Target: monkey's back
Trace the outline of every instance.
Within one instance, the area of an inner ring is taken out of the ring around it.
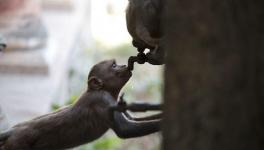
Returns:
[[[57,150],[69,148],[77,146],[83,144],[87,143],[96,139],[105,133],[109,128],[108,126],[104,125],[98,117],[95,119],[94,113],[92,109],[78,109],[71,106],[63,109],[57,112],[42,116],[32,120],[18,125],[14,127],[15,131],[13,135],[8,139],[6,143],[6,147],[10,147],[10,150],[17,150],[16,146],[12,145],[12,143],[19,143],[19,149],[24,150]]]

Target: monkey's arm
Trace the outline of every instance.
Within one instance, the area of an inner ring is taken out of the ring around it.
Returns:
[[[130,138],[144,136],[150,134],[151,134],[160,130],[160,125],[161,121],[160,120],[156,120],[140,122],[128,120],[121,112],[114,111],[113,114],[113,124],[112,128],[117,135],[118,136],[121,138]]]
[[[133,121],[147,121],[161,119],[162,117],[162,113],[152,115],[144,117],[139,117],[139,118],[131,116],[126,110],[124,113],[124,114],[127,118]]]
[[[127,110],[130,110],[136,112],[142,112],[152,110],[161,110],[162,105],[161,104],[157,104],[139,103],[132,103],[128,105],[123,101],[122,102],[116,105],[116,104],[112,106],[112,110],[117,110],[115,111],[123,112],[123,113],[129,120],[138,121],[146,121],[150,120],[161,119],[162,115],[162,113],[157,114],[145,117],[143,117],[137,118],[130,115]]]
[[[158,111],[162,110],[162,104],[157,104],[141,103],[136,103],[126,104],[122,99],[122,101],[116,104],[111,104],[113,105],[109,107],[113,110],[115,110],[121,112],[126,112],[124,111],[129,110],[133,112],[137,112],[154,111]]]
[[[162,104],[157,104],[143,103],[135,102],[130,104],[129,104],[125,106],[122,107],[124,107],[123,109],[129,110],[133,112],[138,112],[153,111],[158,111],[162,109]]]

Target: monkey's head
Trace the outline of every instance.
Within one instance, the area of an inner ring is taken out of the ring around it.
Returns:
[[[113,59],[114,60],[109,60],[103,61],[95,65],[94,65],[89,74],[88,79],[88,90],[105,90],[109,92],[111,92],[111,94],[118,94],[119,92],[122,88],[127,82],[130,78],[132,74],[130,70],[128,69],[126,65],[117,65],[115,60]]]

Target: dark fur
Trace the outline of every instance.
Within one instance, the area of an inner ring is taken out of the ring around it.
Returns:
[[[159,130],[159,122],[155,121],[148,123],[133,123],[125,119],[122,113],[116,112],[113,113],[109,108],[116,103],[119,92],[129,79],[131,75],[131,72],[127,70],[125,66],[119,66],[113,67],[115,63],[114,60],[102,62],[94,66],[89,75],[88,82],[89,88],[79,99],[74,105],[63,108],[57,111],[14,126],[9,134],[1,134],[0,139],[4,144],[1,150],[60,150],[77,146],[93,141],[101,136],[110,128],[111,128],[121,137],[125,138],[141,136],[155,132]],[[147,128],[146,133],[141,131],[146,128]],[[140,133],[135,132],[140,130]]]
[[[161,0],[129,0],[129,2],[126,13],[127,28],[129,32],[133,39],[133,45],[138,48],[139,51],[143,51],[146,49],[150,49],[150,53],[146,56],[149,58],[148,62],[155,65],[163,64],[164,54],[162,47],[161,49],[162,38],[161,21],[163,6]]]

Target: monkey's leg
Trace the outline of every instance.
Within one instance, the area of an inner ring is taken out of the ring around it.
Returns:
[[[159,120],[147,121],[143,122],[133,121],[128,120],[122,113],[115,111],[114,110],[113,115],[114,122],[112,128],[117,135],[118,136],[121,138],[130,138],[143,136],[154,133],[160,130],[160,125],[161,121]]]
[[[162,113],[160,113],[144,117],[141,117],[139,118],[131,116],[126,110],[124,113],[124,115],[129,119],[135,121],[148,121],[160,119],[162,118]]]

